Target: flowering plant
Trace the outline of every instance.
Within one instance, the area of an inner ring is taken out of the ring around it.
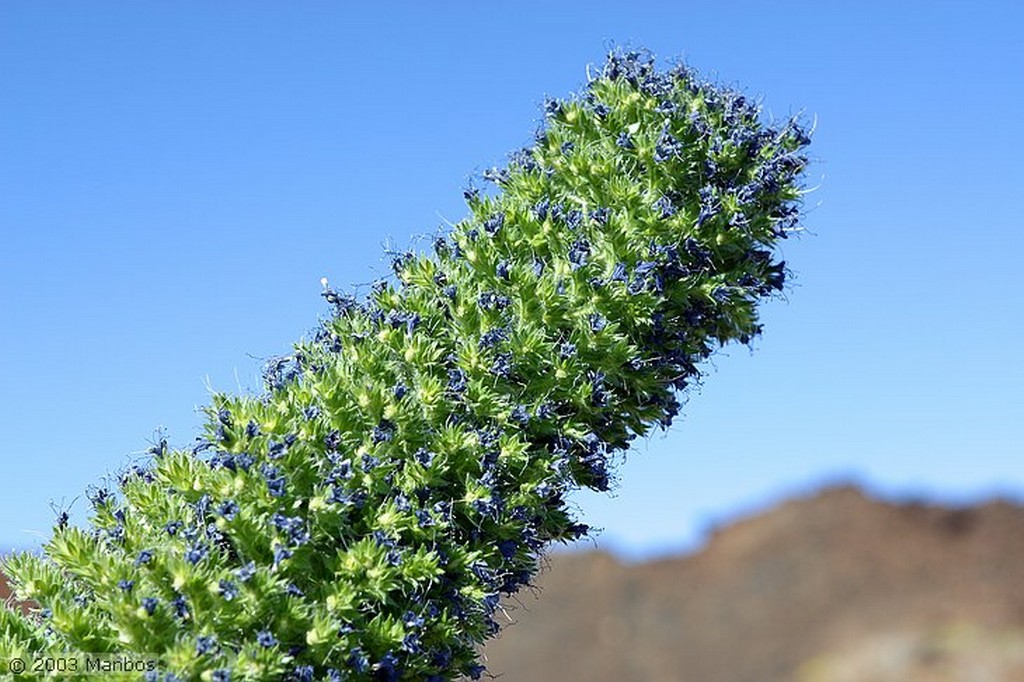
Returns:
[[[146,680],[444,680],[483,673],[477,647],[497,630],[499,599],[529,584],[547,543],[577,539],[589,531],[566,505],[565,494],[576,487],[609,488],[611,457],[657,425],[667,426],[680,408],[677,395],[700,377],[699,363],[728,341],[747,343],[760,333],[756,303],[782,288],[786,271],[772,247],[795,228],[807,135],[794,119],[777,126],[762,121],[758,106],[740,94],[703,81],[683,65],[661,73],[647,54],[615,51],[581,96],[545,102],[545,124],[530,148],[513,153],[506,167],[483,173],[495,191],[465,190],[470,215],[433,242],[432,253],[403,252],[393,258],[394,278],[378,282],[364,301],[327,287],[323,294],[334,311],[313,336],[267,366],[262,396],[214,395],[200,442],[192,449],[171,449],[164,440],[152,449],[150,463],[124,471],[116,486],[93,488],[88,530],[59,518],[43,555],[17,554],[5,562],[19,598],[39,606],[28,615],[0,608],[0,660],[31,656],[33,652],[143,653],[154,658]]]

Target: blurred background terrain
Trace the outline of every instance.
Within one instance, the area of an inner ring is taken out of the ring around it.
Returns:
[[[505,680],[610,682],[625,680],[652,682],[1016,682],[1024,679],[1024,508],[999,499],[963,508],[876,501],[850,485],[796,498],[715,531],[698,552],[627,565],[603,550],[553,553],[533,595],[526,593],[507,603],[507,616],[514,622],[485,648],[490,671]]]

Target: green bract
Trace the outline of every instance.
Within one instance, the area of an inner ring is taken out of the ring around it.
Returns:
[[[643,54],[615,52],[581,97],[546,103],[546,125],[531,148],[513,154],[509,166],[484,173],[498,191],[466,190],[470,215],[434,243],[434,254],[404,253],[394,257],[394,280],[377,283],[367,301],[325,290],[334,313],[311,339],[266,368],[267,390],[261,397],[215,396],[200,444],[192,451],[155,447],[151,464],[124,472],[117,490],[93,489],[90,529],[58,524],[43,556],[19,555],[6,562],[20,597],[40,606],[28,616],[0,610],[0,658],[27,657],[29,652],[137,652],[159,664],[147,679],[447,680],[459,675],[480,676],[477,646],[498,629],[494,617],[500,597],[530,582],[545,544],[586,534],[563,498],[576,487],[608,488],[609,457],[677,413],[677,393],[699,378],[699,363],[730,340],[746,343],[759,332],[756,303],[783,286],[784,268],[771,249],[794,226],[807,136],[794,121],[772,128],[745,97],[700,80],[684,66],[660,74]]]

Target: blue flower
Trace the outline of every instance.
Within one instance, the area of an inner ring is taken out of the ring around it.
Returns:
[[[607,469],[607,460],[601,455],[593,455],[582,458],[581,462],[584,466],[588,476],[588,485],[593,488],[600,491],[608,490],[610,481]]]
[[[208,548],[204,545],[200,543],[196,543],[189,547],[185,554],[185,558],[187,562],[194,565],[199,563],[208,553]]]
[[[516,553],[518,545],[514,540],[506,539],[499,542],[497,546],[499,551],[506,560],[512,559]]]
[[[388,420],[381,420],[381,422],[372,430],[372,443],[390,442],[394,438],[395,432],[395,427],[394,423]]]
[[[509,154],[509,158],[510,164],[518,167],[527,172],[533,171],[538,167],[533,155],[533,150],[530,148],[524,148],[515,151]]]
[[[584,239],[580,238],[575,241],[569,250],[568,257],[570,263],[573,270],[575,270],[586,265],[590,252],[590,244]]]
[[[234,455],[229,452],[217,452],[209,459],[209,464],[212,469],[217,469],[221,468],[233,471],[237,469]]]
[[[239,588],[234,582],[226,579],[221,579],[219,582],[219,588],[221,595],[226,601],[230,601],[236,598],[239,594]]]
[[[345,505],[351,502],[351,497],[348,491],[344,488],[340,486],[333,486],[330,493],[327,498],[327,503]]]
[[[543,198],[535,204],[532,209],[534,214],[539,221],[543,222],[548,216],[550,205],[550,200],[546,198]]]
[[[251,561],[240,568],[236,569],[235,574],[242,583],[246,582],[254,576],[256,572],[256,567],[254,562]]]
[[[507,281],[510,277],[510,265],[508,260],[502,260],[497,264],[496,269],[496,275],[500,278]]]
[[[359,673],[366,672],[370,666],[369,659],[361,647],[354,647],[350,652],[347,662],[350,668],[355,672]]]
[[[239,505],[233,500],[227,500],[217,506],[216,513],[228,520],[233,520],[239,511]]]
[[[196,654],[199,656],[215,653],[218,649],[217,640],[215,635],[200,635],[196,641]]]
[[[590,526],[582,523],[570,523],[565,532],[570,539],[577,539],[586,536],[590,531]]]
[[[328,474],[324,481],[332,485],[340,481],[347,480],[352,477],[352,463],[347,460],[340,460]]]
[[[421,465],[426,468],[430,467],[433,461],[434,455],[433,453],[424,448],[419,448],[414,455],[414,459]]]
[[[766,273],[766,286],[768,290],[782,290],[784,286],[786,276],[785,269],[785,261],[782,261],[769,267]]]
[[[480,294],[478,301],[481,308],[488,310],[502,310],[508,307],[511,302],[509,298],[492,291],[488,291]]]
[[[175,614],[179,619],[185,619],[188,615],[186,599],[183,595],[177,594],[171,602],[172,607],[174,608]]]
[[[147,614],[152,616],[154,614],[159,603],[158,599],[154,597],[144,597],[141,602],[143,608]]]
[[[212,682],[230,682],[231,676],[231,672],[227,669],[218,669],[213,672],[212,677]]]
[[[668,197],[663,195],[659,200],[654,203],[653,208],[659,211],[660,219],[666,219],[672,217],[676,212],[676,208],[673,204],[672,200]]]
[[[269,390],[282,390],[290,382],[295,380],[302,372],[298,365],[298,361],[295,357],[287,356],[271,358],[263,369],[263,380]],[[245,431],[250,438],[254,437],[259,430],[258,425],[254,432],[250,433],[248,424]],[[248,423],[255,426],[254,422]]]
[[[500,185],[509,181],[509,174],[507,170],[494,167],[483,170],[482,176],[483,180]]]
[[[105,505],[111,498],[111,493],[106,487],[101,487],[90,491],[89,496],[90,501],[93,506],[98,509],[100,507]]]
[[[420,641],[419,635],[415,633],[409,633],[404,636],[401,648],[402,650],[415,655],[423,651]]]
[[[283,497],[285,494],[285,489],[286,483],[285,478],[283,476],[275,478],[268,478],[266,481],[268,491],[271,497]]]
[[[460,368],[454,368],[448,371],[448,382],[447,386],[448,390],[454,393],[460,394],[466,390],[468,383],[468,378],[466,372]]]
[[[285,560],[292,556],[292,551],[283,545],[275,542],[273,546],[273,562],[275,567]]]
[[[315,671],[312,665],[299,665],[292,670],[288,680],[295,682],[312,682]]]
[[[508,332],[507,328],[501,327],[493,327],[482,335],[478,345],[481,350],[495,347],[499,343],[507,340]]]
[[[437,236],[433,242],[433,246],[435,253],[439,256],[445,255],[448,251],[448,244],[444,236]]]
[[[556,222],[562,220],[564,213],[564,207],[562,203],[558,202],[551,205],[549,215],[552,221]]]
[[[119,479],[119,485],[123,488],[135,477],[139,478],[148,483],[154,480],[153,474],[149,471],[137,465],[133,465],[132,467],[122,473]]]
[[[527,409],[524,405],[517,405],[510,414],[510,419],[519,424],[525,426],[530,420],[530,415]]]
[[[674,114],[678,108],[676,104],[671,100],[666,99],[659,102],[655,109],[656,112],[664,114]]]
[[[211,503],[211,497],[207,494],[203,494],[200,498],[194,505],[195,514],[198,520],[201,520],[205,518],[209,510]]]
[[[604,226],[607,222],[610,216],[610,210],[605,207],[599,207],[599,208],[591,210],[589,214],[591,220],[598,226]]]
[[[668,131],[667,125],[662,131],[656,144],[654,157],[657,162],[665,162],[676,156],[681,154],[683,150],[682,144],[673,136]]]
[[[127,579],[123,579],[118,582],[118,586],[122,591],[127,592],[131,592],[134,586],[134,581]]]
[[[631,150],[635,148],[635,146],[629,134],[625,132],[620,133],[616,140],[616,144],[621,148],[627,150]]]
[[[495,376],[505,379],[509,378],[511,375],[512,363],[511,364],[512,357],[510,353],[500,353],[496,355],[492,364],[491,371]]]
[[[262,630],[257,635],[256,641],[259,646],[266,648],[270,648],[276,645],[279,642],[269,630]]]
[[[488,234],[493,236],[497,234],[504,224],[504,213],[495,213],[484,222],[483,227]]]
[[[299,517],[291,517],[285,516],[279,513],[275,513],[270,520],[273,525],[288,536],[290,546],[299,546],[309,541],[310,536],[303,519]]]
[[[404,252],[393,256],[391,266],[393,271],[397,277],[401,277],[406,267],[412,263],[414,259],[412,252]]]
[[[378,677],[387,682],[396,682],[399,678],[398,667],[399,661],[393,652],[388,651],[374,667]]]
[[[153,556],[153,551],[147,549],[141,551],[136,558],[134,565],[137,567],[142,565],[147,564],[152,560]]]
[[[321,294],[329,304],[334,306],[338,315],[344,315],[349,313],[359,307],[357,302],[353,297],[339,293],[331,289],[327,289]],[[290,376],[286,374],[282,378],[285,382],[289,381],[299,374],[297,371],[291,371]]]

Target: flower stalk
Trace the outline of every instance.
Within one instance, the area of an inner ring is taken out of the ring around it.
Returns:
[[[701,362],[729,342],[750,343],[760,332],[757,303],[783,289],[787,270],[773,248],[796,227],[807,136],[795,119],[773,127],[746,96],[702,80],[684,65],[661,73],[647,54],[615,51],[579,96],[545,103],[545,123],[531,147],[512,154],[506,167],[484,173],[487,189],[467,189],[468,216],[434,241],[431,252],[393,255],[393,278],[380,281],[363,301],[323,285],[332,314],[291,356],[268,363],[262,396],[214,395],[201,438],[193,449],[153,448],[148,464],[124,472],[115,488],[94,488],[88,529],[59,522],[42,555],[18,554],[5,563],[19,598],[39,605],[30,615],[0,609],[0,659],[31,658],[34,652],[90,654],[136,652],[154,660],[146,680],[443,680],[481,677],[479,645],[498,631],[499,600],[531,583],[546,545],[583,537],[589,530],[566,503],[566,493],[580,487],[608,490],[615,456],[656,427],[667,427],[680,410],[679,396],[701,378]]]

